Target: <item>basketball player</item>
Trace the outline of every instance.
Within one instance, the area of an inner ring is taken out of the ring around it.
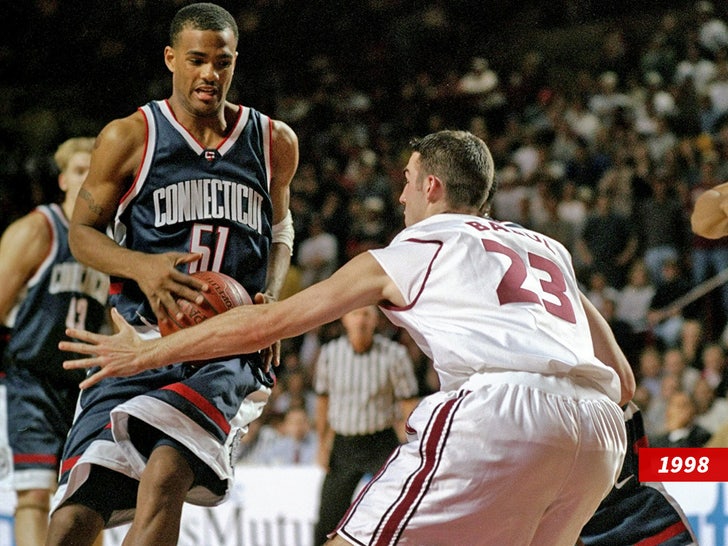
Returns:
[[[359,254],[330,277],[282,301],[234,309],[187,330],[161,339],[143,341],[115,310],[111,315],[121,331],[113,337],[70,331],[87,343],[63,343],[61,348],[91,355],[88,359],[66,362],[67,367],[102,367],[81,385],[84,389],[112,378],[178,362],[257,350],[282,337],[295,336],[333,320],[353,309],[377,303],[394,323],[405,328],[435,365],[442,390],[424,398],[411,414],[407,424],[409,441],[398,448],[363,490],[331,536],[330,544],[403,544],[556,545],[575,544],[582,528],[615,483],[627,445],[621,404],[629,402],[634,390],[634,377],[606,322],[579,291],[568,254],[561,244],[537,233],[478,216],[493,184],[493,161],[485,142],[465,131],[442,131],[413,142],[413,152],[404,171],[405,185],[400,197],[407,227],[386,247]]]
[[[68,224],[78,192],[88,172],[94,138],[72,138],[59,146],[54,156],[59,171],[58,184],[64,195],[62,203],[41,205],[9,226],[0,241],[0,321],[10,327],[11,335],[2,358],[6,373],[0,401],[9,411],[0,411],[0,474],[9,473],[8,483],[17,493],[15,517],[15,544],[19,546],[36,546],[46,541],[50,495],[57,483],[57,470],[65,439],[72,422],[78,394],[78,382],[85,375],[63,369],[64,354],[57,349],[58,342],[65,338],[65,329],[72,326],[98,331],[105,322],[109,283],[108,277],[78,263],[71,254],[68,243]]]
[[[171,22],[170,43],[164,50],[165,63],[172,74],[172,94],[167,100],[150,102],[130,116],[110,122],[100,134],[71,225],[70,245],[78,259],[112,275],[113,304],[126,319],[148,337],[158,335],[156,324],[180,313],[177,298],[201,302],[204,284],[189,275],[198,270],[220,271],[237,279],[258,302],[276,299],[283,283],[293,246],[293,227],[289,209],[289,185],[298,164],[297,136],[288,126],[253,109],[226,101],[237,59],[238,30],[233,16],[215,4],[201,3],[181,7]],[[235,355],[204,366],[183,365],[153,370],[128,379],[111,379],[85,391],[64,452],[59,489],[54,499],[48,545],[89,544],[102,528],[132,521],[125,544],[176,545],[184,500],[201,505],[216,505],[226,497],[232,478],[230,449],[247,423],[258,416],[273,384],[264,357],[255,350],[243,356]],[[114,241],[103,234],[110,222],[114,227]]]

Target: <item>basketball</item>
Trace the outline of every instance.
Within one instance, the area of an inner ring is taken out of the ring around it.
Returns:
[[[252,298],[241,284],[231,277],[222,273],[210,271],[200,271],[190,275],[206,283],[209,288],[207,292],[202,292],[204,300],[200,305],[184,299],[176,300],[184,316],[181,321],[174,317],[168,317],[168,321],[159,323],[160,333],[164,336],[179,330],[198,324],[206,319],[241,305],[253,304]]]

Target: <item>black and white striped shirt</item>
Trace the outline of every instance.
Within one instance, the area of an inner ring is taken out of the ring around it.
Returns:
[[[366,353],[356,353],[345,335],[323,345],[317,362],[314,380],[314,388],[317,394],[329,396],[328,419],[331,428],[337,433],[343,435],[371,434],[392,427],[399,416],[398,400],[417,397],[418,387],[412,362],[405,346],[376,333],[371,347]]]

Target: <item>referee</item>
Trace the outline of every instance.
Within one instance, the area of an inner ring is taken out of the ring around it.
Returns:
[[[350,505],[357,486],[364,476],[377,472],[401,441],[395,429],[397,422],[406,418],[417,403],[418,386],[411,360],[405,346],[375,333],[380,313],[374,305],[352,311],[340,318],[346,334],[322,346],[314,377],[314,388],[317,394],[316,429],[320,439],[318,462],[327,472],[322,485],[318,521],[315,527],[314,545],[318,546],[326,542],[326,534],[334,529]]]

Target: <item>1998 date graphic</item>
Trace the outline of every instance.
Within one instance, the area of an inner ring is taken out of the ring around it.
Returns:
[[[728,481],[728,448],[639,448],[639,478],[640,482],[661,481],[716,481]]]
[[[660,473],[677,473],[681,472],[690,473],[695,471],[699,473],[704,473],[708,472],[710,459],[706,456],[697,459],[694,457],[690,456],[683,458],[679,456],[666,457],[660,457],[661,465],[658,471]]]

